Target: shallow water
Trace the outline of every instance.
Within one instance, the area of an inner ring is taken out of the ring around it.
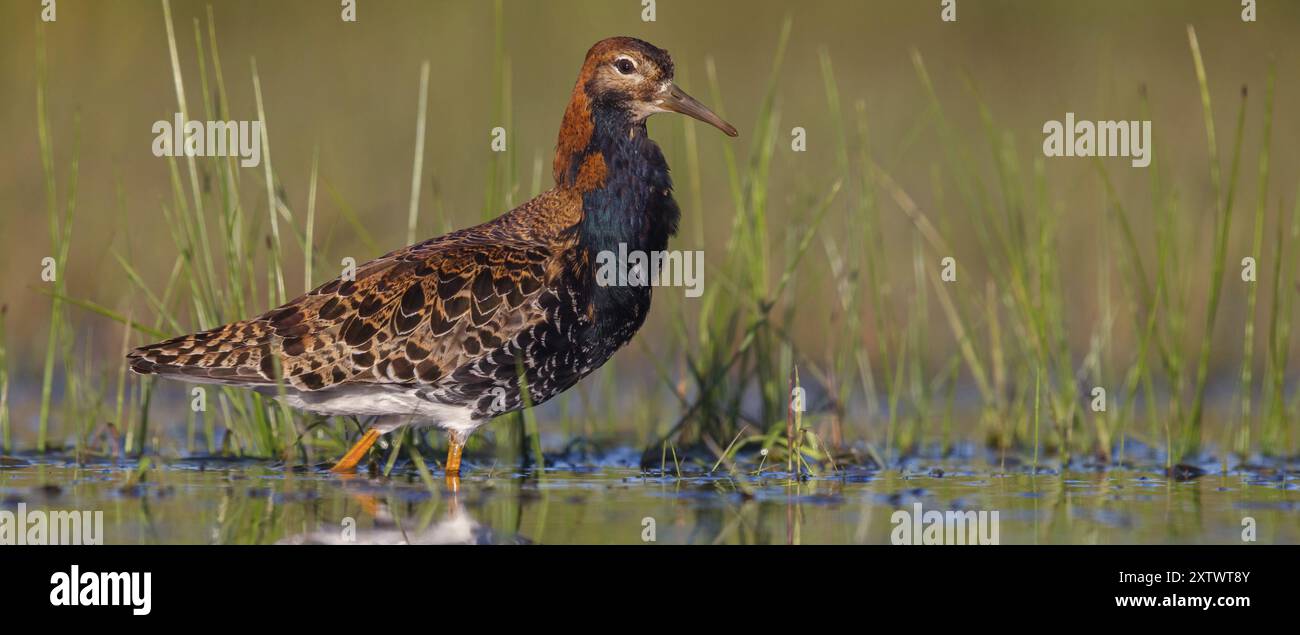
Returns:
[[[467,471],[458,493],[449,493],[437,471],[432,489],[414,470],[398,468],[392,478],[355,477],[344,480],[316,467],[287,469],[263,462],[216,459],[178,461],[150,466],[138,480],[136,464],[74,464],[25,458],[0,460],[0,509],[103,511],[103,543],[518,543],[641,544],[652,532],[655,543],[726,544],[888,543],[904,521],[893,522],[894,511],[997,511],[999,543],[1212,543],[1241,544],[1245,518],[1253,519],[1258,543],[1300,543],[1300,475],[1279,470],[1206,475],[1186,482],[1170,479],[1157,472],[1124,469],[1029,473],[1029,469],[974,468],[913,462],[904,468],[879,471],[850,470],[797,482],[771,471],[735,478],[715,474],[681,478],[646,475],[633,468],[606,464],[546,470],[544,474],[495,471],[476,465]]]

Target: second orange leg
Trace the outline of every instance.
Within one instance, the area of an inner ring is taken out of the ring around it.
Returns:
[[[453,492],[459,490],[459,478],[461,459],[464,444],[457,437],[454,433],[449,433],[448,437],[449,441],[449,447],[445,470],[447,485]]]
[[[345,473],[354,471],[356,466],[378,439],[382,433],[376,428],[370,428],[356,444],[332,467],[330,471],[336,473]]]

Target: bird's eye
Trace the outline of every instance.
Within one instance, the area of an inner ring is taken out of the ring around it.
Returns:
[[[614,66],[621,74],[627,75],[632,73],[635,71],[636,67],[635,63],[631,60],[627,58],[621,58],[615,61]]]

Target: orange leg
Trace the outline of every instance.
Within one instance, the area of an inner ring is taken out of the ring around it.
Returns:
[[[382,434],[377,428],[370,428],[363,436],[339,461],[330,471],[336,473],[344,473],[353,472],[356,466]]]
[[[459,487],[459,478],[461,458],[464,445],[457,437],[454,433],[449,433],[448,437],[449,441],[449,447],[445,470],[447,486],[453,492],[458,491]]]

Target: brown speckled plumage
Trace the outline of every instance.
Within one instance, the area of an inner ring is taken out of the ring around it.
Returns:
[[[578,222],[581,206],[574,192],[559,189],[550,191],[489,222],[395,251],[358,267],[353,281],[339,278],[258,317],[136,349],[130,356],[132,370],[147,374],[174,375],[193,381],[274,387],[278,372],[290,389],[313,392],[349,384],[391,384],[427,388],[440,387],[474,361],[505,349],[505,343],[536,327],[558,311],[566,273],[582,259],[572,227]]]
[[[644,121],[649,114],[672,109],[705,120],[734,135],[732,128],[672,85],[672,62],[665,52],[632,37],[601,40],[588,52],[561,125],[554,165],[557,186],[494,220],[396,251],[357,267],[354,279],[336,279],[258,317],[135,349],[128,357],[132,371],[193,381],[247,386],[286,398],[292,406],[330,414],[375,415],[396,420],[384,430],[406,423],[431,423],[450,429],[457,444],[486,419],[522,407],[521,371],[534,404],[560,393],[597,368],[633,336],[644,320],[651,300],[649,287],[611,288],[596,285],[593,267],[597,253],[625,243],[631,250],[662,250],[676,227],[678,214],[662,153],[647,136]]]

